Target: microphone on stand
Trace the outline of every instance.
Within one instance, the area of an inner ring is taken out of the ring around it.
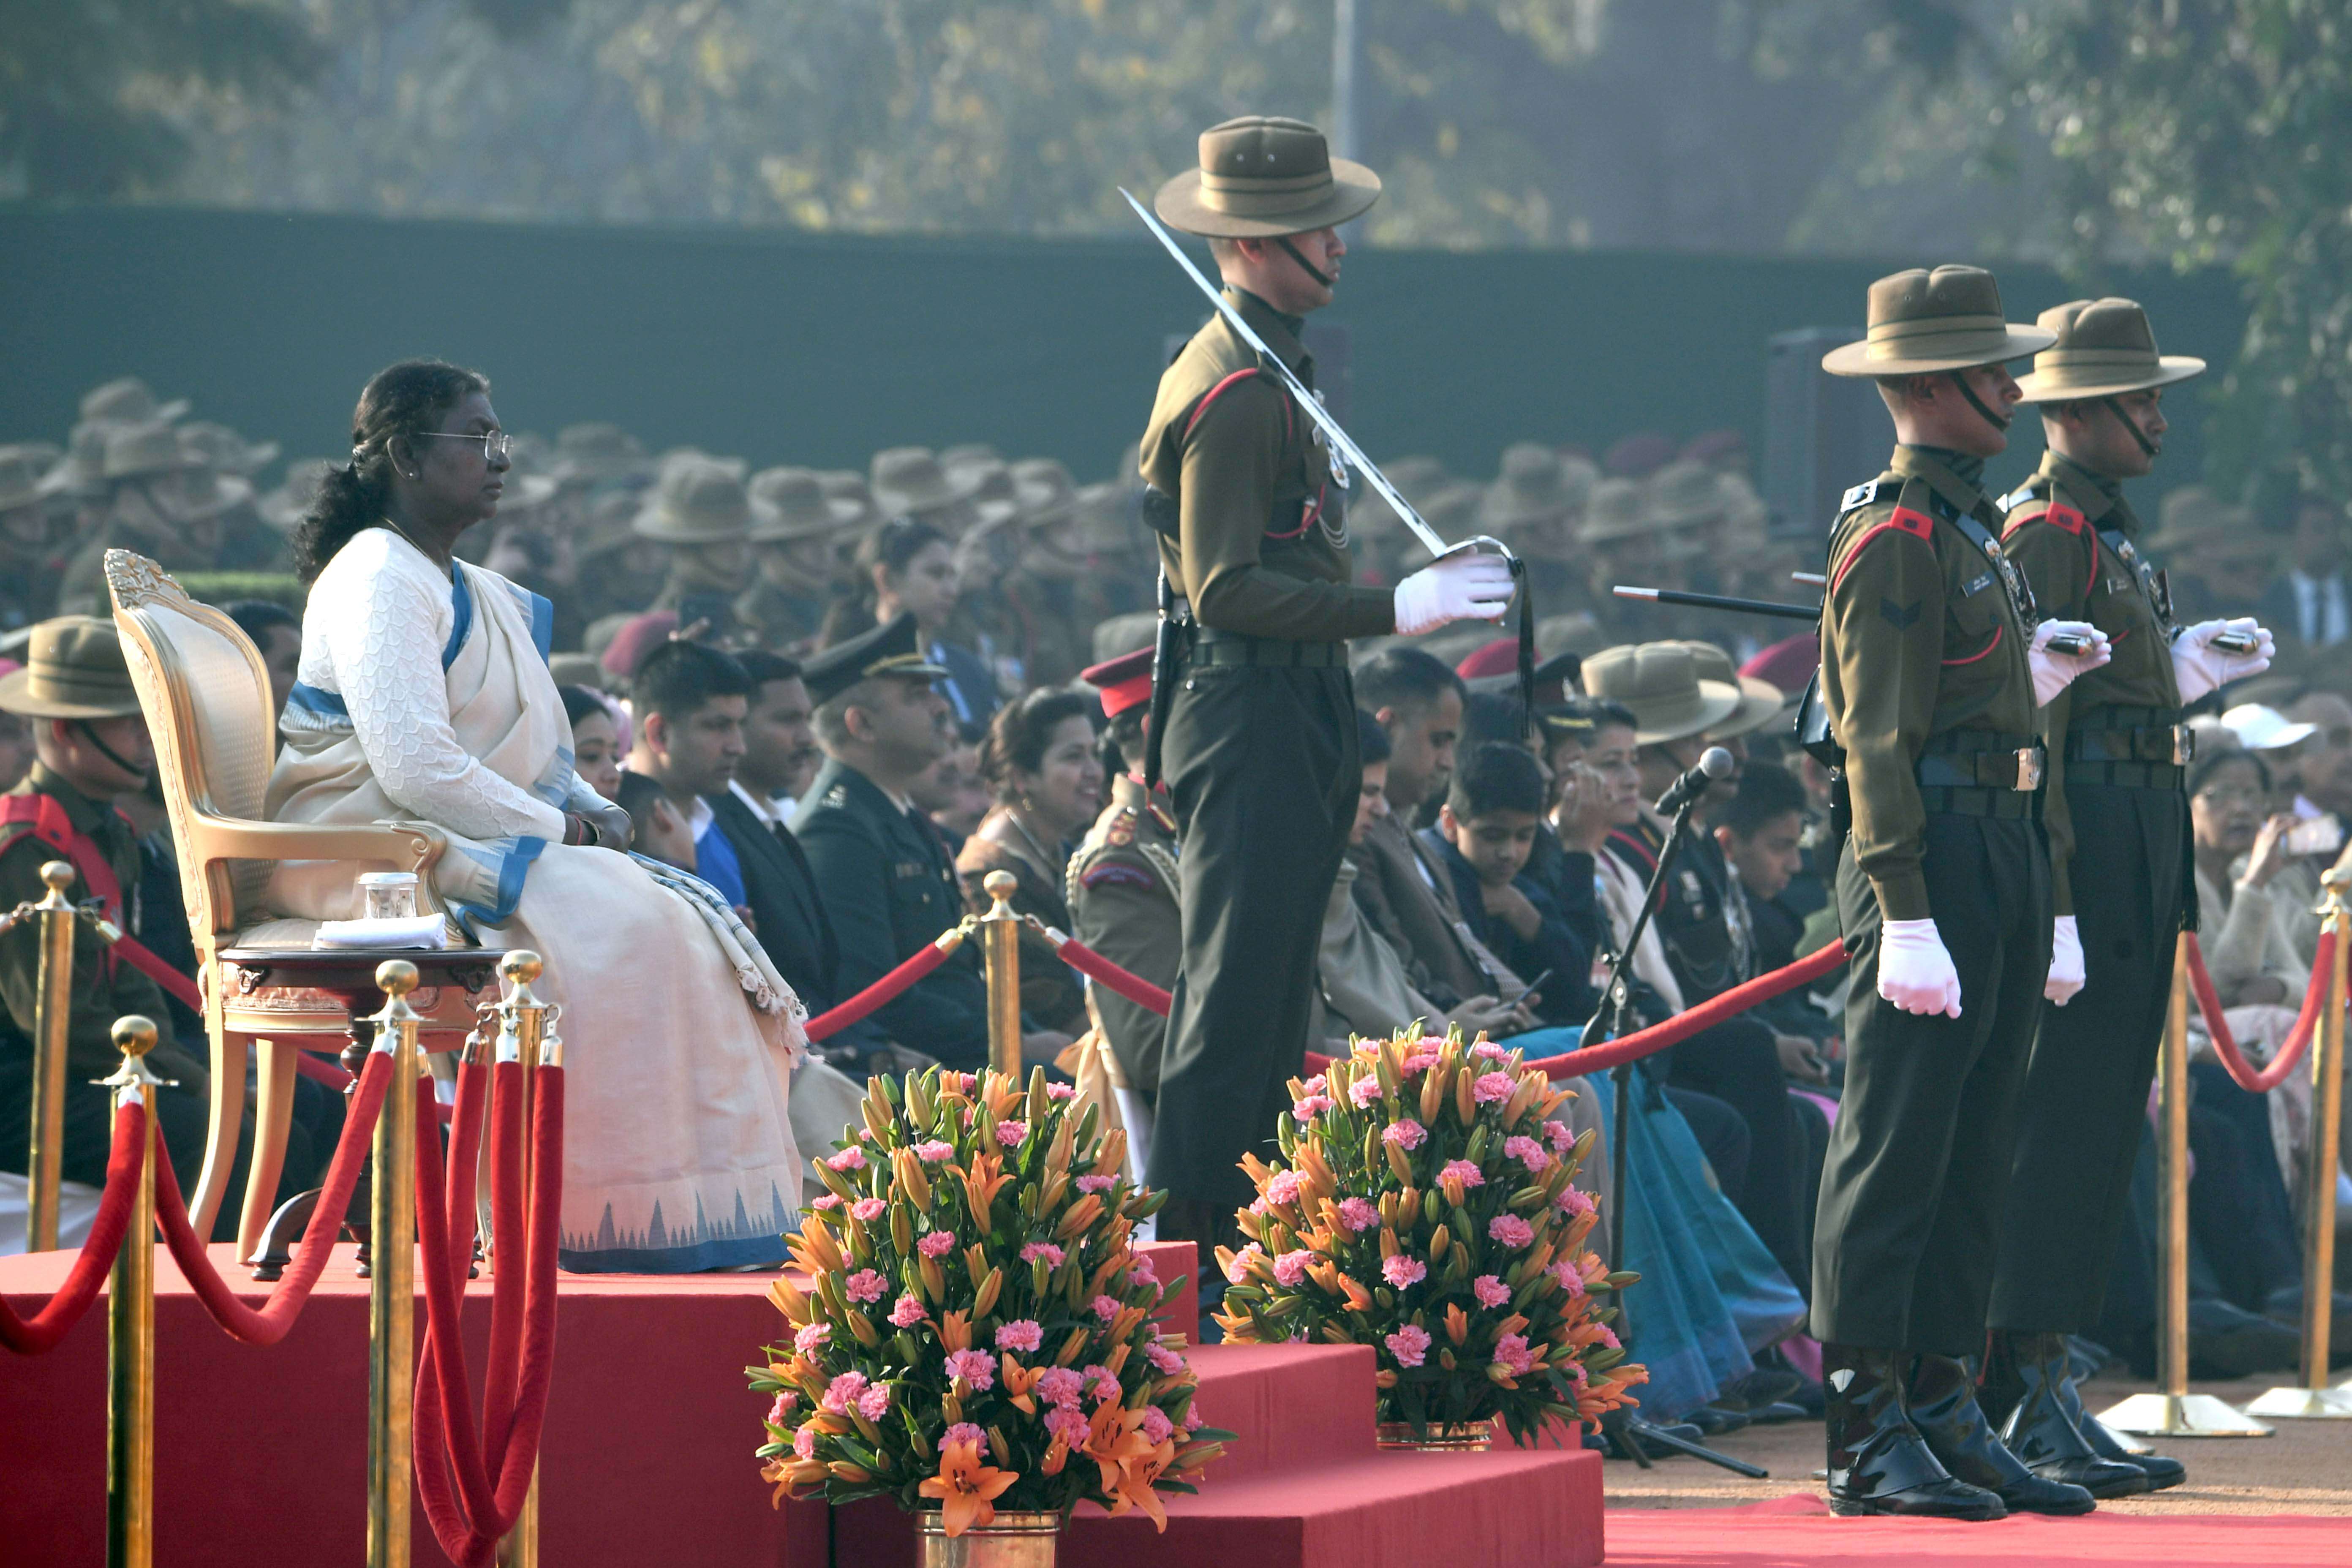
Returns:
[[[1662,816],[1672,816],[1705,794],[1713,783],[1731,776],[1737,766],[1734,759],[1726,748],[1714,746],[1706,749],[1696,765],[1681,775],[1655,803],[1655,810]]]

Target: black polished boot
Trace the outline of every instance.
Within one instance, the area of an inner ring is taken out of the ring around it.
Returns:
[[[1912,1358],[1905,1390],[1906,1405],[1912,1421],[1932,1454],[1953,1477],[1993,1493],[2010,1511],[2075,1516],[2094,1510],[2096,1502],[2083,1487],[2045,1479],[2030,1469],[1997,1438],[1976,1400],[1976,1373],[1968,1360],[1921,1352]]]
[[[1996,1330],[1990,1333],[1985,1375],[1978,1399],[1989,1423],[1996,1425],[2000,1443],[2029,1469],[2044,1479],[2079,1486],[2097,1500],[2135,1495],[2153,1489],[2148,1474],[2137,1465],[2101,1458],[2068,1415],[2058,1391],[2073,1381],[2065,1337],[2057,1333],[2033,1333]]]
[[[2104,1459],[2134,1465],[2148,1476],[2151,1490],[2160,1490],[2181,1485],[2186,1480],[2186,1467],[2177,1459],[2163,1455],[2134,1453],[2124,1447],[2111,1430],[2082,1406],[2076,1384],[2070,1378],[2055,1386],[2057,1398],[2074,1426],[2094,1453]]]
[[[1826,1344],[1822,1347],[1826,1401],[1828,1499],[1832,1513],[1842,1515],[1911,1515],[1982,1521],[2006,1517],[2007,1509],[1991,1492],[1955,1479],[1936,1458],[1908,1418],[1895,1352]]]

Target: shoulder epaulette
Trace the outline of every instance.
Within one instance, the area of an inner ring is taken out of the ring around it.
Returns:
[[[2054,526],[2079,536],[2089,533],[2089,525],[2083,511],[2053,499],[2046,511],[2047,520]]]
[[[1839,508],[1841,516],[1873,503],[1879,496],[1882,489],[1899,490],[1899,486],[1890,486],[1884,478],[1851,487],[1844,491]]]
[[[1885,532],[1900,532],[1933,546],[1934,522],[1927,515],[1897,503],[1885,520],[1863,530],[1848,547],[1832,574],[1828,591],[1834,593],[1855,563],[1865,546]]]

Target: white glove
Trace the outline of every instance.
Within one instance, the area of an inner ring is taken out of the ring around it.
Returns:
[[[1494,554],[1465,552],[1447,556],[1404,578],[1394,589],[1395,630],[1402,635],[1417,635],[1458,619],[1497,620],[1506,613],[1515,590],[1508,562]]]
[[[2268,668],[2275,653],[2273,636],[2252,617],[2202,621],[2179,630],[2170,649],[2181,700],[2185,703],[2205,696],[2227,682],[2260,674]],[[2211,647],[2211,638],[2227,631],[2253,637],[2257,644],[2252,652],[2231,653]]]
[[[2037,625],[2028,651],[2037,706],[2046,706],[2077,677],[2109,662],[2113,652],[2105,633],[2088,623],[2048,619]],[[2092,647],[2076,657],[2049,652],[2046,646],[2053,637],[2063,633],[2091,639]]]
[[[2075,916],[2063,916],[2054,918],[2053,952],[2044,989],[2045,999],[2057,1005],[2063,1006],[2084,987],[2086,980],[2085,964]]]
[[[1960,989],[1956,969],[1932,919],[1885,922],[1878,961],[1877,994],[1903,1010],[1922,1016],[1940,1013],[1956,1019],[1961,1013]]]

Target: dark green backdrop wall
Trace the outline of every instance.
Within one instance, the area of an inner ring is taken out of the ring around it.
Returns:
[[[879,446],[987,441],[1010,454],[1049,454],[1093,479],[1141,428],[1166,335],[1191,330],[1202,313],[1192,287],[1140,232],[1133,243],[948,240],[430,222],[145,208],[0,211],[0,440],[64,436],[81,389],[128,371],[295,455],[337,451],[356,392],[371,370],[404,355],[439,353],[487,370],[509,427],[550,432],[572,420],[616,419],[656,447],[685,442],[770,462],[854,467]],[[1601,447],[1628,431],[1739,426],[1761,454],[1767,341],[1775,331],[1857,321],[1865,284],[1893,263],[1539,251],[1460,253],[1373,250],[1351,258],[1333,317],[1352,333],[1351,428],[1375,455],[1432,451],[1463,472],[1488,473],[1502,445],[1528,437]],[[2113,279],[2151,305],[2166,347],[2227,362],[2243,317],[2227,277],[2154,272]],[[2004,268],[2004,295],[2015,317],[2076,293],[2041,268]],[[2176,396],[2173,474],[2187,478],[2201,458],[2195,396]]]

